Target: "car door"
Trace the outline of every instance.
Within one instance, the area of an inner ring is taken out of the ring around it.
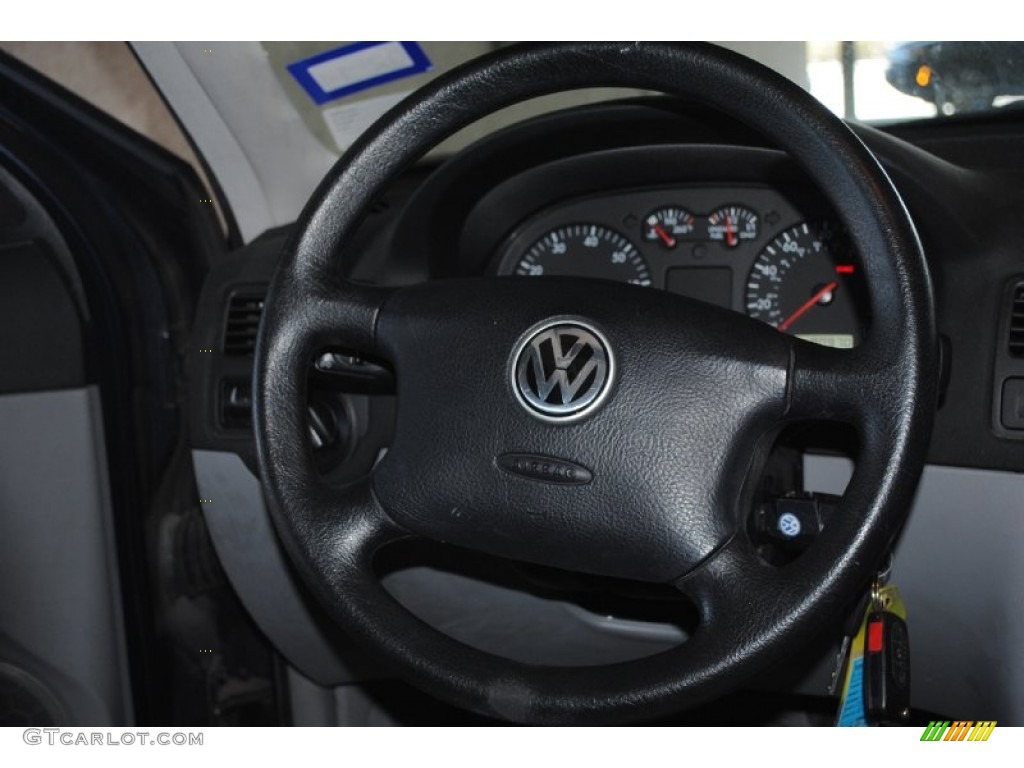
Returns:
[[[226,246],[207,194],[189,165],[9,56],[0,53],[0,725],[122,725],[172,719],[166,681],[172,669],[151,608],[159,601],[157,576],[147,567],[157,525],[168,510],[187,509],[194,487],[184,449],[182,359],[196,296],[209,263]]]

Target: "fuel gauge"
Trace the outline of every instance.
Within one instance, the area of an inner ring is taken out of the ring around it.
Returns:
[[[676,207],[663,207],[652,212],[644,220],[643,236],[645,241],[654,242],[660,242],[663,247],[670,249],[674,248],[678,243],[679,239],[691,234],[695,228],[695,218],[693,214],[684,208]]]
[[[737,205],[730,205],[721,207],[709,215],[707,221],[707,235],[709,240],[722,242],[727,248],[735,248],[743,242],[751,241],[757,238],[759,230],[759,218],[756,212],[746,207]]]

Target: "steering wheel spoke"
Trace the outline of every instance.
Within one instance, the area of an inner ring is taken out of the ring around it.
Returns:
[[[333,488],[322,481],[304,486],[302,503],[296,511],[295,520],[297,526],[302,526],[301,535],[296,537],[295,545],[304,547],[303,556],[316,562],[318,570],[339,572],[357,569],[365,575],[372,571],[372,560],[376,552],[388,544],[413,536],[409,531],[394,521],[381,504],[372,487],[372,480],[368,477],[343,488]]]
[[[814,420],[840,422],[861,428],[878,417],[881,409],[891,401],[893,389],[892,375],[897,375],[891,366],[880,360],[863,348],[837,349],[820,345],[794,337],[790,339],[790,366],[785,421]]]
[[[293,357],[307,357],[313,352],[329,347],[372,355],[378,353],[377,322],[382,307],[395,289],[357,283],[331,275],[326,275],[316,282],[307,277],[279,281],[266,300],[282,308],[267,319],[277,327],[268,329],[263,338],[275,338],[279,335],[285,336],[285,342],[293,351]]]
[[[723,633],[739,635],[756,633],[759,627],[755,617],[762,611],[768,610],[765,600],[774,600],[779,587],[776,583],[777,569],[770,567],[760,559],[749,540],[739,534],[727,542],[698,567],[672,582],[672,586],[696,606],[699,616],[698,628],[689,642],[709,643],[708,636],[717,636]],[[778,599],[785,601],[787,595],[778,595]]]

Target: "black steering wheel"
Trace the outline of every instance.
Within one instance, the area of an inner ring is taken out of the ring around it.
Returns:
[[[758,63],[709,45],[577,43],[516,46],[472,62],[439,78],[385,115],[335,166],[309,202],[270,288],[257,345],[254,390],[257,450],[266,500],[283,542],[305,580],[342,627],[414,684],[441,698],[486,715],[528,723],[600,722],[648,717],[700,703],[725,692],[806,641],[864,588],[906,516],[924,460],[936,398],[936,333],[928,270],[912,223],[884,170],[850,130],[803,90]],[[847,351],[807,343],[739,314],[647,288],[585,280],[486,278],[435,281],[395,290],[354,284],[341,277],[345,247],[370,204],[396,176],[449,134],[494,110],[535,96],[592,86],[642,88],[704,103],[753,126],[796,160],[837,209],[861,257],[869,288],[870,327],[861,345]],[[634,661],[595,667],[539,667],[501,658],[460,644],[412,616],[384,590],[371,565],[376,550],[409,535],[425,537],[508,558],[592,574],[674,585],[698,607],[701,622],[692,637],[672,650]],[[744,528],[745,510],[772,438],[789,422],[820,419],[847,422],[859,433],[861,452],[837,514],[812,547],[786,566],[772,566],[760,559]],[[370,477],[345,490],[331,487],[318,475],[306,438],[306,375],[317,351],[338,347],[389,360],[395,370],[398,406],[393,444]]]

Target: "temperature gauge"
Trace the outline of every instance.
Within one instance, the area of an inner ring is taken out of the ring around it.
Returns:
[[[670,249],[675,247],[678,243],[679,239],[691,234],[695,228],[695,219],[692,213],[683,208],[675,207],[666,207],[655,210],[647,216],[644,221],[643,236],[645,241],[658,242],[664,247]]]
[[[743,242],[751,241],[757,238],[759,230],[759,218],[756,212],[746,207],[735,205],[722,207],[710,214],[707,220],[707,236],[709,240],[721,242],[728,248],[735,248]]]

